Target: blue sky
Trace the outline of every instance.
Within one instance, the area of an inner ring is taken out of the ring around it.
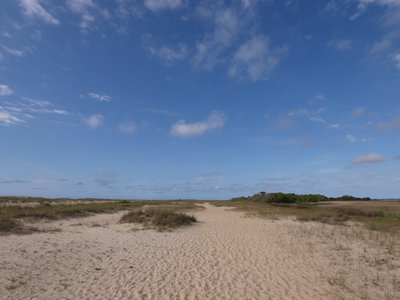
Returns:
[[[4,0],[0,7],[0,194],[60,197],[165,198],[223,199],[265,191],[272,192],[320,193],[330,196],[348,194],[383,198],[400,197],[400,0],[333,0],[329,1],[281,0],[203,1],[168,0]]]

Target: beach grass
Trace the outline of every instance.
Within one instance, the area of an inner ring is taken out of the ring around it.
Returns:
[[[19,199],[14,198],[9,201],[0,202],[0,234],[9,233],[25,233],[32,232],[33,228],[26,227],[22,221],[28,221],[33,222],[41,219],[54,220],[77,217],[83,217],[100,213],[109,213],[128,210],[136,210],[145,206],[153,207],[158,206],[176,211],[193,210],[201,208],[192,201],[162,200],[135,200],[137,201],[124,200],[120,201],[116,200],[101,200],[91,199],[89,202],[86,198],[81,200],[61,199],[29,198]],[[38,204],[32,206],[23,204],[28,204],[33,202]]]
[[[300,221],[313,221],[339,225],[343,225],[352,222],[359,222],[365,225],[368,229],[387,232],[400,233],[400,201],[367,201],[341,202],[305,203],[278,204],[264,203],[252,201],[216,201],[211,204],[218,206],[226,206],[231,207],[237,210],[271,219],[277,219],[287,217],[293,217]]]
[[[141,209],[132,211],[126,214],[121,218],[120,223],[140,223],[148,227],[152,227],[156,228],[160,230],[165,229],[170,229],[186,225],[189,225],[197,221],[195,217],[181,212],[177,212],[172,209],[158,208],[149,208],[145,209]]]

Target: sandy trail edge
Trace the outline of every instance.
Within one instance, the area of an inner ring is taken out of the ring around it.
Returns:
[[[49,223],[42,226],[61,228],[61,233],[40,233],[23,236],[0,236],[0,299],[7,299],[339,299],[360,299],[365,297],[345,286],[331,285],[337,270],[335,262],[339,261],[326,252],[327,245],[318,246],[310,235],[306,240],[293,230],[299,223],[288,220],[273,221],[247,217],[243,214],[205,204],[206,210],[194,213],[200,222],[193,226],[172,232],[134,231],[131,224],[117,224],[121,214],[99,215],[82,219],[75,219]],[[385,292],[383,288],[368,286],[371,297],[380,295]]]

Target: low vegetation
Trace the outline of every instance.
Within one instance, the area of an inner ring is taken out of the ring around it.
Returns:
[[[136,210],[145,206],[154,206],[173,209],[175,211],[194,210],[202,207],[195,204],[201,201],[183,201],[176,200],[172,201],[140,200],[133,201],[125,200],[109,200],[81,199],[77,200],[73,199],[52,199],[24,197],[2,197],[0,200],[0,234],[11,233],[26,233],[34,231],[34,228],[25,226],[23,221],[33,221],[42,219],[53,220],[77,217],[82,217],[99,213],[109,213],[127,210]],[[35,205],[30,204],[35,203]]]
[[[284,217],[293,217],[301,221],[314,221],[332,224],[337,224],[342,225],[351,222],[359,222],[365,224],[369,229],[387,232],[400,233],[400,201],[347,201],[297,202],[293,203],[279,202],[269,202],[249,200],[243,201],[234,200],[232,201],[223,201],[211,202],[215,205],[220,206],[227,206],[235,208],[237,210],[242,211],[272,219],[276,219]]]
[[[141,223],[147,227],[151,227],[159,229],[169,229],[179,227],[185,225],[189,225],[196,222],[196,217],[188,215],[184,213],[176,212],[172,209],[154,208],[148,208],[146,209],[141,209],[132,211],[126,214],[121,218],[120,223]]]

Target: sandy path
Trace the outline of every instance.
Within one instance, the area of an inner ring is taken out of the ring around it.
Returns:
[[[247,217],[242,214],[206,204],[206,210],[195,213],[200,222],[196,225],[171,232],[133,231],[131,224],[116,224],[121,214],[95,216],[83,219],[69,220],[50,225],[62,228],[60,233],[40,233],[23,236],[0,236],[0,299],[7,299],[337,299],[337,294],[327,279],[330,262],[320,252],[309,255],[299,254],[295,244],[299,241],[287,235],[287,229],[282,223]],[[342,293],[346,299],[359,299],[350,293]]]

